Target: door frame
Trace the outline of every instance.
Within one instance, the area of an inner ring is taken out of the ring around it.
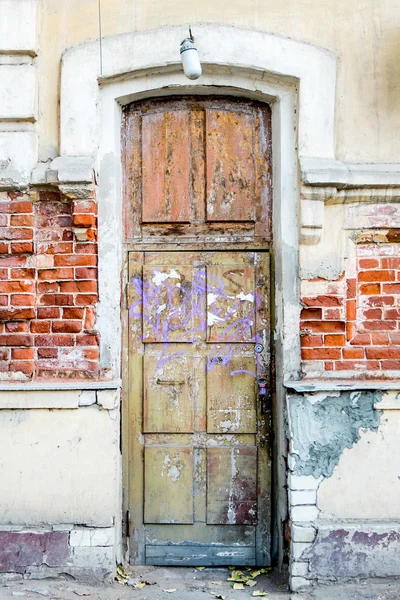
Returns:
[[[300,312],[298,266],[299,240],[300,172],[299,163],[304,164],[303,180],[318,181],[335,162],[334,145],[334,120],[336,65],[335,56],[324,48],[269,33],[216,24],[197,24],[195,34],[203,66],[203,77],[191,83],[183,75],[177,49],[186,32],[182,26],[165,27],[149,31],[135,32],[102,38],[103,74],[99,76],[99,48],[97,40],[73,47],[63,54],[60,101],[60,137],[61,157],[57,159],[59,182],[66,182],[66,189],[78,182],[82,189],[92,182],[93,164],[98,178],[99,240],[99,301],[97,313],[97,326],[100,333],[100,364],[104,374],[117,380],[121,375],[122,308],[119,291],[126,282],[126,256],[121,237],[122,209],[120,144],[121,106],[135,100],[164,95],[193,94],[233,95],[267,102],[272,106],[273,205],[274,269],[275,275],[275,361],[277,381],[274,420],[275,441],[274,488],[275,499],[274,554],[280,564],[284,556],[284,522],[287,516],[285,413],[286,409],[285,379],[297,379],[300,371],[299,316]],[[123,555],[120,545],[117,553],[120,561]]]
[[[284,555],[284,523],[287,519],[286,454],[285,421],[286,393],[283,383],[284,379],[293,377],[297,379],[300,367],[300,354],[298,328],[300,305],[298,297],[297,224],[297,207],[290,206],[298,196],[297,187],[297,167],[296,160],[290,151],[291,161],[285,156],[285,169],[282,161],[273,155],[279,147],[276,138],[281,126],[280,118],[284,107],[294,115],[296,102],[293,85],[289,85],[291,93],[286,90],[285,97],[278,101],[269,94],[254,93],[242,87],[240,97],[269,103],[272,111],[272,152],[273,190],[272,212],[273,246],[269,246],[271,253],[271,269],[274,279],[271,296],[272,304],[271,317],[275,318],[271,325],[274,343],[273,363],[276,383],[272,403],[272,427],[273,436],[272,454],[273,458],[272,493],[272,546],[271,553],[273,562],[281,563]],[[127,335],[128,329],[126,319],[127,309],[121,314],[122,332],[122,416],[121,439],[122,455],[122,526],[123,548],[125,558],[129,557],[130,520],[128,491],[129,419],[129,406],[127,390],[128,373],[127,368]],[[201,87],[183,86],[179,90],[169,89],[169,94],[165,94],[165,90],[156,89],[149,94],[130,95],[120,98],[120,107],[136,100],[149,99],[166,95],[195,95],[200,94],[228,96],[238,94],[237,90],[228,85],[217,88],[206,86]],[[122,286],[123,294],[126,289],[128,268],[128,253],[140,248],[136,245],[122,244],[123,263]],[[288,133],[292,138],[291,148],[295,147],[296,132],[294,124],[292,131],[288,126]],[[290,194],[286,186],[292,182],[297,192]],[[289,182],[281,183],[285,173],[290,173]],[[121,125],[121,108],[117,113]],[[255,243],[251,250],[258,249]],[[120,188],[117,195],[122,198]],[[118,179],[118,186],[121,181],[121,174]],[[165,250],[173,248],[168,244]],[[197,249],[190,246],[191,251]]]

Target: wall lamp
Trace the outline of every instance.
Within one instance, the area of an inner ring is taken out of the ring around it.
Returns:
[[[197,48],[195,47],[194,42],[194,38],[191,31],[191,29],[189,26],[189,37],[184,39],[181,43],[180,48],[180,54],[184,72],[185,76],[189,79],[194,80],[199,78],[202,74],[202,70]]]

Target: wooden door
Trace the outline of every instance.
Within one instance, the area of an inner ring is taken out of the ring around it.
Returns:
[[[137,252],[130,255],[130,304],[131,426],[133,469],[132,495],[134,510],[134,552],[137,562],[149,564],[226,565],[264,565],[269,563],[270,493],[270,462],[266,395],[262,394],[269,377],[269,262],[267,252]]]
[[[270,459],[270,334],[269,247],[271,236],[270,108],[257,102],[230,98],[188,97],[139,102],[125,108],[122,133],[125,219],[125,244],[129,253],[128,388],[128,503],[130,514],[130,556],[132,563],[163,565],[267,565],[270,561],[271,464]]]

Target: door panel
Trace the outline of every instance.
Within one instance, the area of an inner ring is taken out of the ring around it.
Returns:
[[[269,379],[269,257],[267,252],[236,251],[222,252],[145,252],[130,254],[129,325],[131,474],[130,491],[134,533],[131,539],[132,558],[136,563],[162,564],[269,564],[270,485],[270,465],[267,406],[259,402],[259,378]]]
[[[229,242],[231,234],[245,241],[263,241],[271,239],[270,205],[272,188],[271,169],[271,115],[269,106],[255,101],[232,98],[198,96],[141,101],[123,108],[122,150],[123,156],[125,242],[141,242],[153,244],[165,238],[170,240],[179,236],[181,244],[188,244],[200,238],[212,240],[219,235],[219,242]]]

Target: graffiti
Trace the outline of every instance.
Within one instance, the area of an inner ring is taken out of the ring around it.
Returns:
[[[150,281],[137,277],[132,278],[135,299],[130,306],[130,316],[135,319],[142,319],[143,332],[142,342],[163,342],[157,367],[161,367],[175,357],[187,353],[184,349],[171,353],[171,343],[191,343],[208,340],[212,342],[209,346],[210,350],[207,360],[207,369],[211,370],[217,365],[227,365],[235,356],[239,356],[242,345],[253,343],[260,345],[261,340],[255,331],[256,315],[261,303],[261,299],[258,293],[227,290],[221,278],[209,273],[206,275],[205,270],[198,270],[191,281],[171,267],[166,273],[154,268]],[[246,373],[257,378],[261,376],[261,356],[258,352],[255,356],[255,372],[244,369],[233,369],[231,375]],[[223,277],[229,281],[231,288],[239,285],[233,278],[239,271],[234,270],[225,272]]]

